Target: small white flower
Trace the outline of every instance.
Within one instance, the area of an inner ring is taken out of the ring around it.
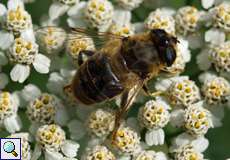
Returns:
[[[163,128],[168,122],[170,117],[170,113],[169,113],[168,109],[170,109],[170,107],[167,103],[160,99],[156,99],[158,100],[151,100],[146,103],[144,107],[140,108],[138,116],[140,124],[148,129],[156,129]]]
[[[230,3],[226,2],[224,2],[210,10],[210,15],[212,16],[214,28],[215,27],[222,29],[226,32],[229,32],[230,30],[230,17],[229,19],[230,15]]]
[[[24,160],[30,160],[31,158],[31,148],[29,143],[30,139],[29,135],[30,136],[28,133],[14,133],[16,134],[12,134],[6,138],[20,138],[21,140],[21,150],[22,156],[20,157]]]
[[[45,74],[49,72],[50,63],[50,59],[43,55],[39,53],[38,52],[38,46],[35,42],[35,40],[34,35],[32,30],[28,30],[28,31],[22,33],[20,37],[15,39],[12,46],[10,48],[8,54],[8,56],[11,62],[16,63],[16,64],[11,71],[10,74],[12,80],[15,81],[22,83],[27,79],[30,73],[30,67],[32,64],[36,71],[42,74]]]
[[[91,148],[87,148],[87,149],[84,153],[82,157],[82,160],[114,160],[116,159],[113,153],[105,146],[99,145],[97,145]]]
[[[206,103],[210,105],[218,105],[225,104],[230,98],[230,85],[228,81],[225,78],[216,76],[217,75],[213,74],[206,72],[208,73],[203,73],[203,74],[199,76],[199,78],[203,84],[202,88],[202,92]]]
[[[88,2],[85,10],[85,14],[86,18],[92,27],[96,28],[101,31],[106,31],[111,24],[114,11],[112,3],[107,0],[89,0]]]
[[[93,39],[91,37],[81,34],[77,34],[73,35],[69,35],[69,39],[71,40],[68,40],[66,46],[67,52],[74,61],[74,62],[78,62],[77,61],[79,57],[79,53],[84,50],[94,51],[95,49],[95,47]],[[88,57],[84,57],[82,58],[86,58]]]
[[[61,102],[56,96],[46,93],[41,93],[41,91],[34,85],[30,84],[26,86],[23,89],[20,94],[22,99],[25,101],[25,105],[27,106],[27,110],[26,112],[28,116],[28,117],[32,123],[30,127],[30,131],[33,133],[36,132],[37,128],[41,125],[46,124],[51,124],[55,122],[56,123],[62,125],[66,125],[69,118],[68,114],[66,109]],[[32,91],[33,95],[28,96]]]
[[[226,41],[217,45],[210,45],[209,48],[203,50],[197,57],[197,63],[200,69],[203,70],[208,70],[211,66],[211,64],[213,64],[217,72],[228,74],[230,71],[230,41]],[[227,78],[230,76],[226,76]]]
[[[138,134],[132,129],[129,127],[120,127],[117,131],[115,136],[113,140],[112,139],[112,144],[115,149],[118,150],[119,153],[127,155],[133,154],[139,150],[140,148],[140,138]]]
[[[21,121],[17,114],[19,104],[19,100],[15,93],[13,94],[12,94],[8,92],[0,92],[0,126],[5,128],[8,132],[13,133],[20,130],[22,126]]]
[[[200,93],[199,89],[193,81],[191,80],[186,76],[182,76],[178,77],[175,77],[167,79],[162,80],[158,82],[157,83],[155,87],[158,90],[164,92],[169,101],[172,105],[188,107],[188,105],[192,104],[200,100]]]
[[[148,29],[163,29],[170,34],[175,35],[175,21],[170,11],[171,10],[165,9],[156,9],[156,10],[150,13],[148,17],[145,21],[145,27]]]
[[[36,154],[41,149],[46,153],[44,154],[50,158],[56,156],[58,157],[56,158],[62,158],[65,156],[69,158],[71,158],[76,157],[79,146],[80,145],[70,140],[66,140],[65,132],[64,131],[60,126],[53,124],[49,125],[44,125],[39,128],[36,135],[36,140],[38,144],[36,147],[37,151],[33,153]]]
[[[114,112],[101,109],[97,109],[97,110],[91,113],[88,118],[87,123],[88,131],[93,134],[94,134],[99,137],[107,136],[109,133],[113,131],[115,123],[115,114]]]
[[[164,140],[165,136],[164,132],[162,128],[168,123],[170,118],[170,114],[168,110],[170,107],[167,103],[162,100],[163,99],[158,98],[156,101],[152,100],[148,101],[145,105],[145,106],[140,109],[139,112],[138,116],[141,126],[146,127],[148,130],[145,135],[145,140],[146,144],[150,146],[155,145],[160,145],[164,144]]]
[[[198,30],[199,26],[199,21],[201,16],[201,12],[199,12],[197,8],[189,6],[185,6],[185,7],[180,8],[177,12],[175,17],[176,25],[177,32],[183,35],[187,35],[189,33],[194,33]]]
[[[174,155],[175,160],[185,160],[190,159],[199,160],[203,160],[204,158],[203,159],[203,154],[197,151],[193,148],[193,146],[188,144],[188,145],[183,146],[180,148],[175,152],[175,157]]]
[[[199,103],[189,106],[186,110],[185,108],[184,117],[185,124],[184,125],[187,131],[188,132],[192,135],[197,136],[201,136],[207,133],[208,129],[212,127],[213,127],[212,119],[211,115],[212,116],[210,112],[206,109],[199,105],[201,104]]]
[[[65,42],[66,38],[66,34],[65,32],[62,28],[56,27],[44,27],[46,28],[42,28],[37,31],[36,34],[37,41],[40,47],[42,52],[47,53],[49,55],[53,55],[60,52],[64,47],[63,46]]]
[[[32,27],[32,22],[30,14],[24,9],[24,5],[22,1],[20,0],[9,0],[7,6],[8,9],[4,16],[5,16],[5,21],[7,29],[12,30],[10,31],[15,31],[19,32],[23,30],[28,29]]]
[[[132,10],[138,7],[143,1],[144,0],[116,0],[116,1],[120,7],[121,7],[128,10]]]

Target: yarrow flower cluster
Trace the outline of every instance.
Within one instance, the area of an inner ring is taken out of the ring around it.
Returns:
[[[210,138],[214,144],[218,137],[208,133],[211,129],[225,125],[226,120],[222,122],[227,108],[230,108],[230,3],[223,0],[182,1],[174,2],[163,0],[83,0],[54,0],[49,2],[42,2],[34,0],[9,0],[0,2],[0,137],[21,138],[21,156],[23,160],[118,160],[192,160],[217,159],[205,151],[209,146]],[[141,70],[155,70],[144,79],[137,78]],[[223,143],[223,151],[215,150],[215,155],[220,155],[219,159],[225,157],[224,148],[230,148]],[[148,67],[147,63],[152,63],[151,60],[160,60],[153,69]],[[138,49],[147,43],[151,46],[140,50],[140,55],[133,51]],[[84,105],[81,101],[90,101],[93,105]],[[176,43],[172,45],[167,39],[172,38]],[[41,12],[34,11],[33,7],[41,8]],[[172,46],[177,54],[172,57]],[[155,30],[158,34],[158,38],[152,36]],[[173,64],[163,66],[161,61]],[[122,54],[125,49],[130,56]],[[159,31],[164,30],[168,36]],[[128,47],[131,43],[134,49]],[[116,92],[120,93],[111,98]],[[137,63],[130,65],[138,59]],[[159,46],[155,44],[156,40]]]

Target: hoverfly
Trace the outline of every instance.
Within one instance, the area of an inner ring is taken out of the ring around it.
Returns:
[[[129,109],[138,93],[142,88],[147,93],[149,93],[146,86],[147,81],[157,76],[161,71],[165,71],[165,67],[170,67],[174,62],[177,56],[176,50],[176,46],[178,42],[177,38],[167,33],[161,29],[154,29],[148,32],[126,37],[119,36],[109,33],[98,33],[99,36],[109,39],[101,48],[94,51],[90,50],[82,50],[79,55],[79,68],[72,81],[73,82],[64,88],[71,89],[76,100],[86,105],[91,105],[113,99],[118,96],[121,96],[121,101],[119,110],[117,112],[116,117],[115,128],[119,127],[121,120]],[[71,28],[72,36],[68,39],[71,40],[77,38],[77,34],[87,34],[87,30],[79,28]],[[81,57],[84,56],[90,56],[84,63]]]

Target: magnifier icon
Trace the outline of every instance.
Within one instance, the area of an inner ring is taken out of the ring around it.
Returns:
[[[15,157],[19,156],[18,155],[15,150],[15,146],[13,142],[9,141],[8,141],[4,143],[3,148],[5,152],[10,153]]]

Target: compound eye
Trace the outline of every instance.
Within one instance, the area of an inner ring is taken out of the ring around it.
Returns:
[[[174,49],[170,47],[167,47],[165,51],[165,56],[164,54],[165,58],[164,58],[166,63],[168,67],[172,65],[174,62],[176,58],[176,53]]]

